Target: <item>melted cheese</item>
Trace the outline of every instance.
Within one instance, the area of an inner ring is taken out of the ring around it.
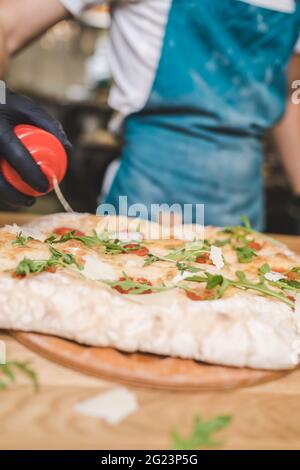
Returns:
[[[29,228],[21,227],[15,224],[13,225],[6,225],[2,230],[12,234],[17,235],[21,233],[24,237],[30,237],[34,239],[39,241],[44,242],[47,237],[46,235],[39,230],[34,228]]]
[[[85,262],[83,271],[81,273],[87,278],[91,280],[96,280],[113,281],[118,279],[118,277],[114,271],[112,266],[102,261],[96,256],[88,254],[82,257]]]

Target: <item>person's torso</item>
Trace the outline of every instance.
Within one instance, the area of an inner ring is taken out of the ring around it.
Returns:
[[[201,115],[201,122],[192,122],[187,118],[187,126],[196,125],[206,126],[210,128],[226,126],[234,132],[262,133],[273,125],[283,112],[287,87],[286,80],[286,70],[299,33],[300,23],[300,4],[293,0],[134,0],[115,4],[111,31],[112,45],[110,57],[115,84],[110,97],[110,104],[124,116],[146,109],[172,113],[173,117],[177,114]]]
[[[112,30],[112,67],[116,84],[110,99],[111,104],[125,116],[124,131],[125,144],[122,155],[122,164],[107,200],[114,201],[117,195],[127,194],[131,203],[204,203],[206,210],[206,223],[225,225],[237,223],[241,214],[247,214],[256,228],[262,228],[263,208],[263,183],[261,171],[262,155],[262,136],[279,118],[284,110],[287,88],[287,67],[298,37],[300,18],[300,6],[291,0],[142,0],[118,7],[114,10]]]

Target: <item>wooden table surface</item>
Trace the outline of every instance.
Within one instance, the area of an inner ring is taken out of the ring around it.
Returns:
[[[225,449],[300,449],[300,369],[277,381],[254,387],[227,392],[191,393],[176,393],[130,388],[138,396],[139,410],[114,428],[99,419],[80,415],[74,411],[74,406],[79,402],[100,394],[104,391],[114,388],[116,384],[82,375],[52,363],[29,351],[3,332],[0,338],[6,342],[9,358],[16,360],[29,360],[38,374],[41,387],[40,391],[35,393],[26,379],[19,375],[17,382],[6,390],[0,392],[0,449],[166,449],[170,448],[170,432],[176,426],[184,435],[189,433],[195,415],[199,414],[208,419],[219,414],[229,414],[233,416],[232,424],[219,435]],[[0,214],[0,224],[16,222],[20,223],[30,217],[16,214]],[[299,253],[300,253],[299,237],[278,237]]]

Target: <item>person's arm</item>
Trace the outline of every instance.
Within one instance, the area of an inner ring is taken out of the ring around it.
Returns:
[[[70,15],[59,0],[0,0],[0,74],[3,75],[10,56],[21,49],[44,32],[50,27]]]
[[[40,193],[46,192],[50,186],[46,177],[28,151],[14,133],[14,128],[19,124],[30,124],[48,131],[58,138],[70,156],[72,147],[59,122],[52,117],[35,102],[6,88],[6,100],[0,103],[0,152],[1,158],[7,161],[17,172],[25,182]],[[50,27],[61,20],[69,17],[71,13],[76,16],[90,6],[102,3],[104,0],[0,0],[0,77],[5,70],[8,61],[10,57],[44,32]],[[34,202],[34,198],[22,194],[10,185],[0,170],[0,200],[13,205],[30,205]]]
[[[294,195],[300,197],[300,104],[294,104],[290,93],[288,101],[286,112],[283,118],[273,131],[273,135],[282,159],[283,164],[289,179]],[[291,63],[289,77],[290,83],[300,79],[300,55],[295,55]],[[296,91],[291,88],[291,93]]]
[[[71,146],[60,124],[54,119],[36,103],[25,97],[17,94],[6,88],[6,102],[0,102],[0,155],[17,171],[24,181],[40,192],[47,192],[49,185],[47,179],[29,153],[14,133],[14,127],[19,124],[31,124],[50,132],[58,138],[69,154]],[[57,22],[70,16],[59,0],[0,0],[0,74],[4,73],[10,56],[25,46]],[[5,179],[0,170],[0,200],[13,205],[30,205],[34,202],[34,198],[23,195],[13,188]]]

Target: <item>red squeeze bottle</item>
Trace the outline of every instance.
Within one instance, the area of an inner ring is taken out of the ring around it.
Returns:
[[[34,126],[28,125],[19,125],[15,127],[14,132],[28,150],[33,158],[40,167],[42,171],[46,176],[49,182],[49,189],[47,193],[54,189],[53,178],[55,176],[59,184],[62,181],[66,173],[67,167],[67,154],[61,142],[52,134]],[[28,185],[21,177],[5,160],[0,160],[0,167],[4,177],[12,186],[25,195],[36,197],[46,194],[38,192]]]

